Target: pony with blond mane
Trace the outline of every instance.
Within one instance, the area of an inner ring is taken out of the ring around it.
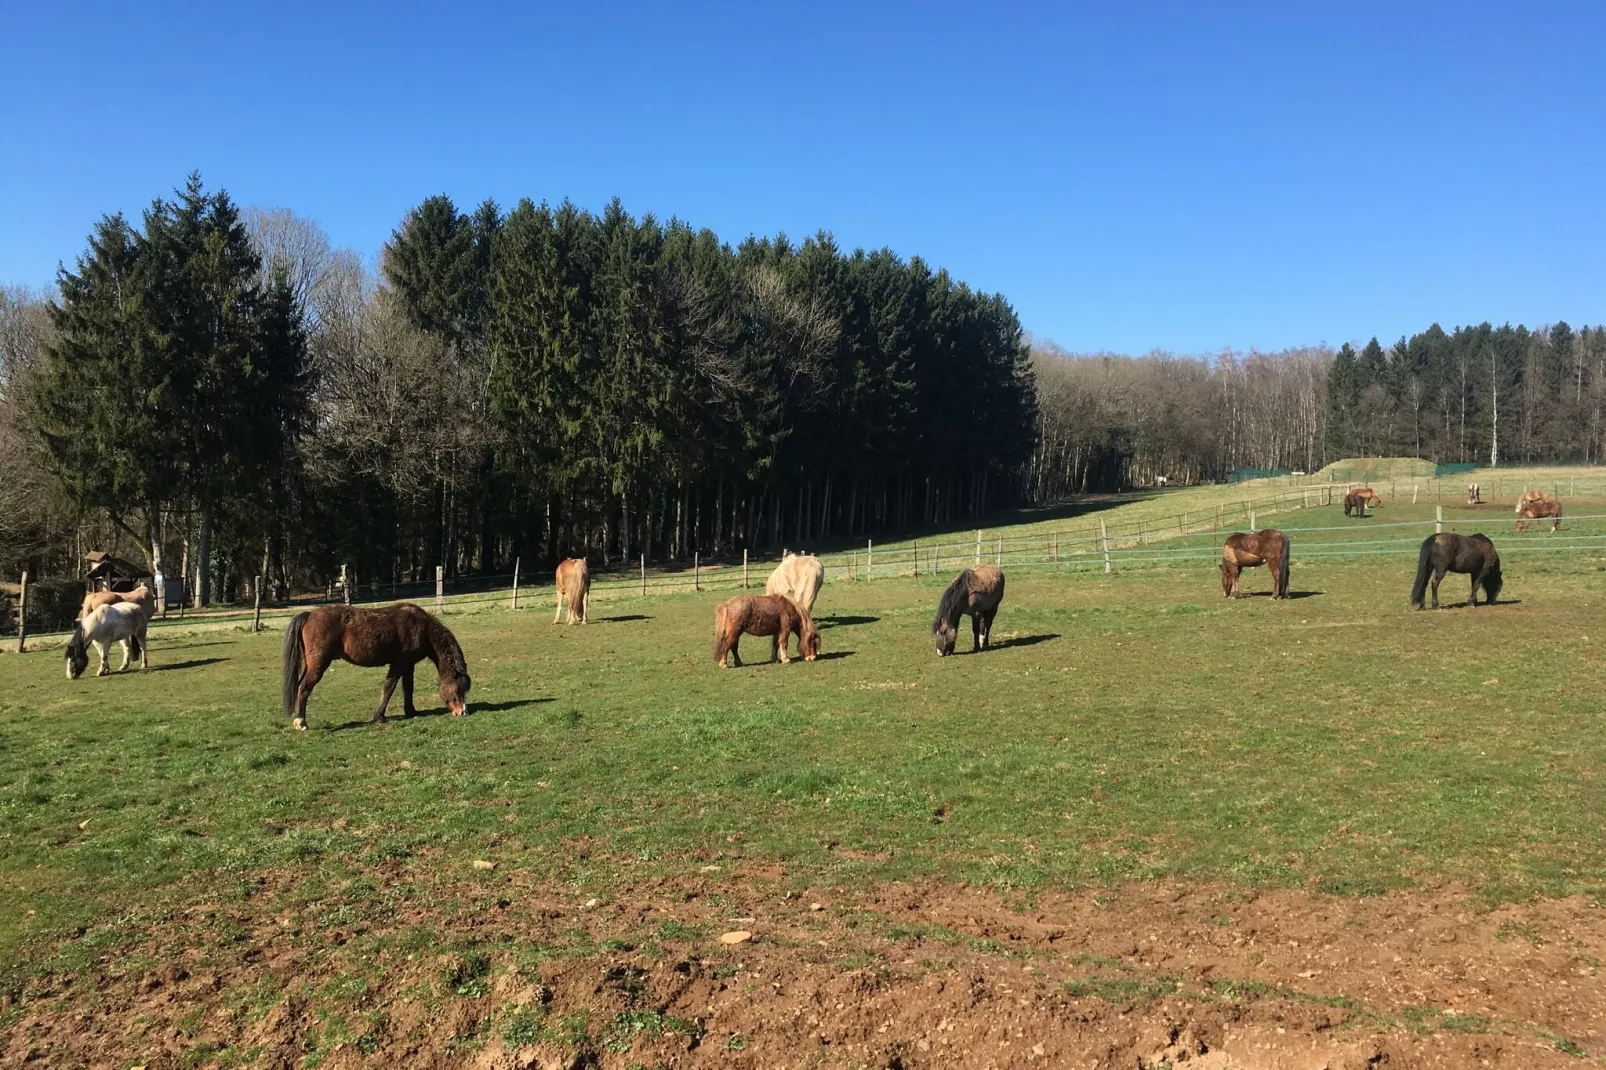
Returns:
[[[737,595],[716,607],[714,655],[719,667],[742,666],[738,645],[743,634],[771,637],[771,659],[789,665],[788,642],[792,634],[797,633],[799,652],[805,661],[814,661],[820,653],[820,637],[809,615],[784,595],[769,594],[761,596]]]
[[[1542,520],[1549,519],[1552,523],[1551,533],[1557,532],[1563,513],[1563,508],[1560,500],[1534,500],[1525,503],[1519,511],[1519,518],[1515,524],[1515,530],[1520,533],[1526,530],[1530,521],[1538,519],[1542,530]]]
[[[591,581],[588,564],[585,558],[570,558],[560,563],[556,572],[557,608],[553,623],[558,624],[561,619],[567,601],[570,624],[587,624],[589,591]]]
[[[1233,533],[1224,541],[1222,561],[1220,566],[1224,595],[1235,600],[1239,595],[1239,582],[1242,569],[1266,565],[1273,578],[1273,599],[1288,598],[1290,562],[1290,544],[1287,536],[1278,529],[1264,529],[1255,533]]]
[[[156,608],[154,593],[146,585],[142,584],[130,592],[97,591],[88,593],[83,600],[79,617],[86,617],[91,611],[102,605],[125,603],[132,603],[141,607],[148,619],[154,616]]]
[[[766,584],[765,593],[771,595],[782,595],[788,598],[805,614],[812,615],[814,605],[824,580],[824,567],[816,556],[786,552],[782,561],[771,574]]]
[[[1532,502],[1538,502],[1550,500],[1550,493],[1541,488],[1524,491],[1515,502],[1514,509],[1514,514],[1521,514],[1525,505]]]
[[[95,675],[99,677],[109,674],[108,653],[111,642],[120,642],[123,652],[123,660],[118,672],[126,671],[133,655],[138,654],[142,673],[149,670],[147,635],[148,616],[139,604],[131,602],[116,602],[99,605],[75,622],[65,650],[66,675],[69,680],[77,680],[88,666],[88,647],[93,644],[99,655],[99,667]]]

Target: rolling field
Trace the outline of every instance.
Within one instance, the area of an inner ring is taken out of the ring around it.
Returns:
[[[1405,606],[1421,529],[1384,526],[1433,517],[1429,504],[1396,504],[1346,530],[1336,507],[1265,516],[1294,539],[1293,599],[1273,603],[1265,570],[1246,572],[1244,601],[1222,600],[1208,536],[1174,543],[1199,552],[1116,572],[1044,565],[1011,573],[990,653],[937,660],[927,628],[943,580],[928,575],[827,583],[816,609],[825,651],[820,662],[766,665],[767,640],[746,640],[747,668],[720,672],[711,662],[712,593],[598,599],[588,627],[553,627],[544,591],[527,612],[483,604],[447,610],[475,677],[469,717],[447,718],[422,665],[417,719],[368,726],[383,673],[338,664],[312,696],[309,732],[292,733],[277,711],[280,633],[165,625],[152,632],[152,672],[66,682],[58,648],[0,659],[0,1052],[41,1065],[868,1065],[1343,1065],[1389,1055],[1409,1064],[1561,1065],[1606,1054],[1606,1005],[1592,976],[1606,956],[1603,663],[1606,549],[1592,549],[1606,522],[1585,520],[1529,542],[1511,537],[1509,507],[1446,513],[1447,527],[1489,532],[1507,563],[1501,605],[1418,613]],[[1440,597],[1458,607],[1467,583],[1452,575]],[[1300,554],[1319,541],[1371,554]]]

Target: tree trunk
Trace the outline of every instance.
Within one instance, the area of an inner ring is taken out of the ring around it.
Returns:
[[[200,522],[197,553],[199,605],[206,606],[211,604],[211,580],[210,561],[213,520],[212,507],[208,504],[202,504],[200,511]]]
[[[162,569],[162,536],[159,509],[148,503],[146,509],[147,550],[153,574],[159,574]],[[158,594],[157,613],[166,614],[165,581],[157,587]]]

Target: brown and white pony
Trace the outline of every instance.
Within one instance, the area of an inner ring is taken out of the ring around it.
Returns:
[[[932,625],[936,651],[941,658],[953,654],[957,641],[958,620],[962,615],[971,615],[973,628],[973,653],[987,649],[990,644],[990,630],[1005,591],[1004,573],[995,564],[983,564],[963,570],[945,589]]]
[[[782,561],[771,574],[766,584],[765,593],[784,595],[806,614],[812,615],[815,602],[824,580],[824,567],[815,555],[796,555],[787,551]]]
[[[388,703],[398,681],[403,685],[405,715],[413,716],[413,676],[415,664],[428,657],[437,667],[439,694],[453,716],[464,715],[471,684],[464,655],[454,635],[437,619],[416,605],[404,603],[376,609],[330,605],[294,616],[287,627],[283,649],[283,707],[296,729],[305,730],[307,698],[333,661],[340,660],[363,667],[389,667],[373,722],[383,724]]]
[[[1481,497],[1481,489],[1479,483],[1474,482],[1469,484],[1467,488],[1467,505],[1470,507],[1483,504],[1483,500]]]
[[[560,563],[556,571],[557,607],[553,624],[560,623],[566,600],[568,607],[570,624],[587,622],[589,591],[591,581],[588,564],[585,558],[570,558]]]
[[[97,591],[88,593],[84,598],[79,616],[83,618],[96,608],[102,605],[125,603],[132,603],[141,607],[148,619],[154,616],[156,607],[154,593],[146,585],[142,584],[130,592]]]
[[[1562,503],[1558,500],[1537,500],[1526,502],[1519,511],[1519,518],[1514,526],[1517,532],[1525,531],[1530,520],[1541,520],[1540,528],[1544,519],[1552,520],[1552,533],[1558,530],[1563,513]]]
[[[88,646],[94,645],[99,655],[99,667],[95,676],[105,676],[109,673],[108,653],[111,642],[121,642],[124,657],[118,672],[126,670],[133,655],[138,655],[142,672],[149,670],[147,635],[148,616],[139,604],[130,602],[102,603],[75,622],[65,650],[66,675],[69,680],[77,680],[88,666]]]
[[[1382,503],[1380,496],[1371,487],[1363,487],[1349,492],[1345,497],[1343,502],[1345,516],[1366,516],[1366,506],[1374,508],[1380,507]]]
[[[1273,599],[1279,599],[1288,597],[1290,558],[1290,544],[1287,536],[1278,529],[1265,529],[1255,533],[1233,533],[1224,541],[1222,562],[1220,566],[1224,595],[1235,600],[1239,593],[1239,577],[1242,569],[1267,565],[1273,579]]]
[[[742,634],[771,637],[771,659],[789,664],[788,642],[793,632],[798,635],[799,653],[805,661],[814,661],[819,655],[820,637],[809,615],[784,595],[768,594],[761,596],[736,596],[716,607],[714,655],[719,667],[742,666],[738,645]]]

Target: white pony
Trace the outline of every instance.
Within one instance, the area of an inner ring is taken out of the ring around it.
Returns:
[[[765,591],[767,595],[780,594],[786,596],[807,615],[812,616],[813,607],[824,578],[824,568],[816,556],[794,554],[786,551],[782,561],[772,573],[767,581]]]
[[[65,654],[67,678],[73,680],[79,678],[88,665],[88,645],[92,643],[99,653],[99,667],[96,676],[108,675],[108,653],[111,643],[120,642],[123,649],[123,661],[118,671],[125,671],[135,651],[139,655],[141,671],[148,671],[147,644],[146,638],[148,619],[142,606],[133,602],[118,602],[98,606],[75,623]]]

